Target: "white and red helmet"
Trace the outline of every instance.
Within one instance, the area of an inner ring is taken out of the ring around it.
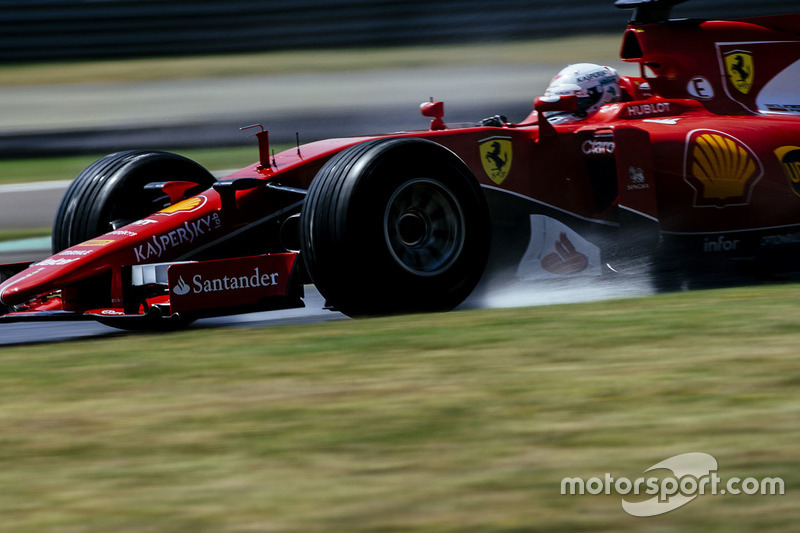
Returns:
[[[560,71],[551,81],[543,96],[551,96],[576,95],[578,99],[578,111],[545,113],[545,117],[552,123],[565,123],[584,119],[596,113],[603,104],[620,101],[621,93],[618,73],[614,68],[588,63],[581,63],[568,66]]]

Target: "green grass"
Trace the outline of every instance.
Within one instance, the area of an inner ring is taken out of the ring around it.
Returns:
[[[797,317],[800,313],[800,284],[694,292],[598,303],[333,322],[311,326],[232,330],[200,329],[162,335],[125,335],[86,341],[4,348],[0,353],[0,509],[6,531],[522,532],[527,531],[795,531],[800,515],[796,491],[800,488],[800,362]],[[786,496],[701,496],[683,508],[655,518],[632,518],[622,511],[619,496],[561,496],[560,481],[565,476],[640,476],[650,466],[673,455],[697,451],[712,454],[719,462],[721,478],[778,476],[786,480]]]
[[[192,57],[118,60],[0,66],[0,86],[45,85],[63,83],[130,82],[156,80],[281,74],[307,72],[335,72],[390,68],[409,68],[487,64],[539,63],[544,62],[559,64],[572,61],[600,61],[618,58],[620,35],[613,34],[501,43],[493,43],[358,49],[337,49],[302,51],[289,51]]]
[[[57,180],[67,180],[72,179],[91,163],[106,154],[88,154],[90,155],[47,157],[0,160],[0,185],[5,184]],[[210,170],[216,170],[239,169],[258,161],[258,150],[254,142],[253,146],[166,150],[178,153],[198,162]],[[287,149],[287,146],[274,146],[276,152]]]
[[[51,227],[43,227],[41,228],[15,229],[5,230],[0,230],[0,242],[12,240],[26,239],[49,236],[51,233]]]

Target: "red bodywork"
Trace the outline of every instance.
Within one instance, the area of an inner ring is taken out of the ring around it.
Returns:
[[[641,77],[623,79],[624,102],[609,104],[585,121],[553,126],[541,120],[536,110],[522,123],[493,127],[446,127],[441,103],[425,103],[422,114],[433,118],[430,130],[386,135],[422,137],[449,148],[465,162],[486,193],[497,234],[515,227],[524,238],[512,260],[520,263],[524,248],[541,247],[540,264],[522,268],[532,280],[539,273],[562,277],[583,274],[593,261],[586,248],[598,249],[603,265],[633,249],[707,265],[726,260],[756,260],[763,264],[794,263],[800,234],[800,15],[728,21],[675,21],[629,25],[622,39],[621,58],[641,65]],[[254,224],[282,223],[302,207],[302,194],[326,160],[345,148],[377,137],[331,139],[270,156],[266,131],[259,134],[260,161],[225,178],[222,182],[251,179],[240,187],[215,187],[117,230],[72,247],[17,273],[0,285],[0,300],[7,309],[4,319],[93,317],[109,321],[149,316],[171,317],[177,313],[216,314],[299,305],[302,291],[297,252],[276,244],[277,238],[260,247],[245,232]],[[555,227],[555,242],[534,243],[536,236],[526,226],[538,215]],[[209,279],[222,280],[216,288],[180,296]],[[494,251],[508,245],[508,236],[494,236]],[[577,238],[589,244],[575,250]],[[242,279],[234,288],[227,280]]]

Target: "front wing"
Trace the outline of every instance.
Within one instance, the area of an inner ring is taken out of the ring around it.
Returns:
[[[121,327],[133,326],[137,323],[167,322],[256,311],[302,307],[303,287],[298,273],[298,253],[277,253],[271,254],[204,261],[189,261],[138,265],[125,268],[124,307],[112,307],[80,310],[66,308],[59,291],[10,309],[2,309],[1,322],[55,320],[77,320],[90,319]],[[0,266],[0,272],[13,273],[27,267],[27,263]]]

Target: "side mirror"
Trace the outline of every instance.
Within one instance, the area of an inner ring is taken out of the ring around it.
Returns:
[[[537,97],[534,102],[534,109],[538,114],[539,136],[540,140],[549,137],[554,137],[558,134],[554,128],[542,114],[546,112],[571,111],[576,111],[578,107],[577,95],[552,96]]]
[[[538,112],[576,111],[578,107],[578,100],[576,95],[565,95],[561,96],[544,96],[536,98],[534,104],[534,110]]]
[[[420,111],[423,116],[432,118],[430,126],[431,131],[443,130],[447,128],[443,120],[444,114],[444,103],[441,101],[436,102],[430,101],[432,102],[425,102],[420,105]]]

